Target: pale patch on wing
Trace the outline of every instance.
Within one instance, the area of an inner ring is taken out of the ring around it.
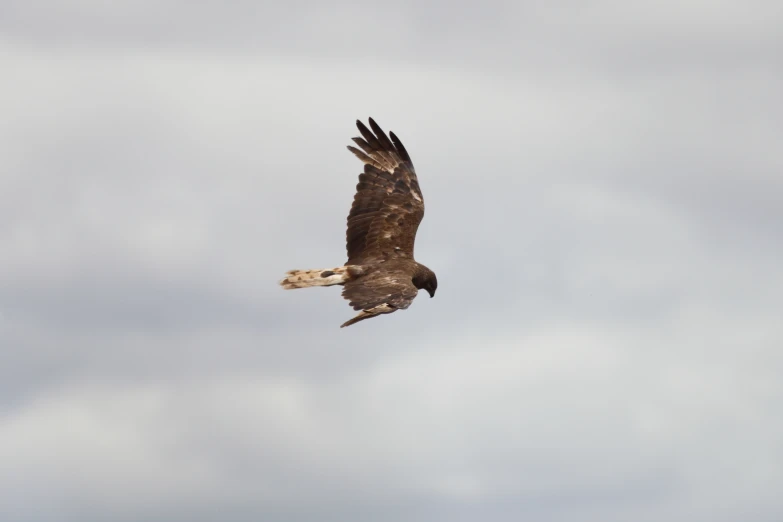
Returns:
[[[349,150],[365,164],[371,165],[379,170],[380,170],[389,174],[393,174],[402,161],[395,152],[383,151],[378,150],[369,152],[363,152],[353,147],[349,146]]]
[[[398,309],[386,303],[384,303],[362,311],[353,318],[341,325],[341,328],[354,324],[363,320],[368,319],[383,314],[392,313]]]

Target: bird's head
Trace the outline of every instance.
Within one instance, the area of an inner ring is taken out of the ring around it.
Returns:
[[[429,294],[431,298],[434,297],[435,293],[437,289],[437,279],[433,273],[433,277],[425,287],[426,290]]]
[[[413,282],[416,288],[426,290],[432,299],[434,296],[438,286],[436,274],[428,268],[420,264],[413,278]]]

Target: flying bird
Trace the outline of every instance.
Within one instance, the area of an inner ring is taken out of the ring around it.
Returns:
[[[356,124],[362,136],[352,139],[359,148],[348,146],[349,150],[364,163],[364,172],[360,174],[352,206],[347,219],[346,243],[348,259],[344,266],[326,269],[290,270],[280,284],[284,289],[339,285],[343,286],[342,296],[360,313],[340,326],[342,328],[370,318],[408,308],[421,288],[434,297],[437,287],[437,279],[434,272],[414,259],[415,237],[426,208],[411,158],[401,142],[392,131],[388,137],[371,117],[369,130],[359,119]]]

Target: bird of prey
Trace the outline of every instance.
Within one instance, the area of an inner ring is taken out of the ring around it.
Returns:
[[[366,319],[408,308],[420,289],[425,289],[432,298],[438,286],[435,272],[414,260],[414,247],[415,237],[425,209],[423,198],[411,158],[401,142],[392,131],[388,137],[371,117],[369,130],[359,119],[356,124],[362,136],[352,138],[359,148],[348,146],[349,150],[364,163],[364,172],[360,174],[352,206],[347,219],[346,243],[348,259],[344,266],[326,269],[290,270],[280,284],[284,289],[291,289],[321,286],[343,285],[342,295],[359,314],[340,326],[346,327]]]

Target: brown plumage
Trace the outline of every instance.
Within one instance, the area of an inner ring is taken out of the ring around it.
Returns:
[[[279,283],[286,289],[320,286],[344,285],[342,294],[359,314],[340,327],[345,327],[366,319],[408,308],[420,289],[424,289],[433,297],[437,288],[437,278],[431,270],[415,261],[414,256],[415,237],[424,213],[424,202],[412,161],[401,142],[392,131],[388,137],[371,117],[369,129],[358,119],[356,123],[362,137],[352,138],[359,148],[348,146],[349,150],[365,164],[364,172],[360,174],[352,207],[347,219],[346,245],[348,258],[345,266],[329,269],[305,270],[293,270]]]

